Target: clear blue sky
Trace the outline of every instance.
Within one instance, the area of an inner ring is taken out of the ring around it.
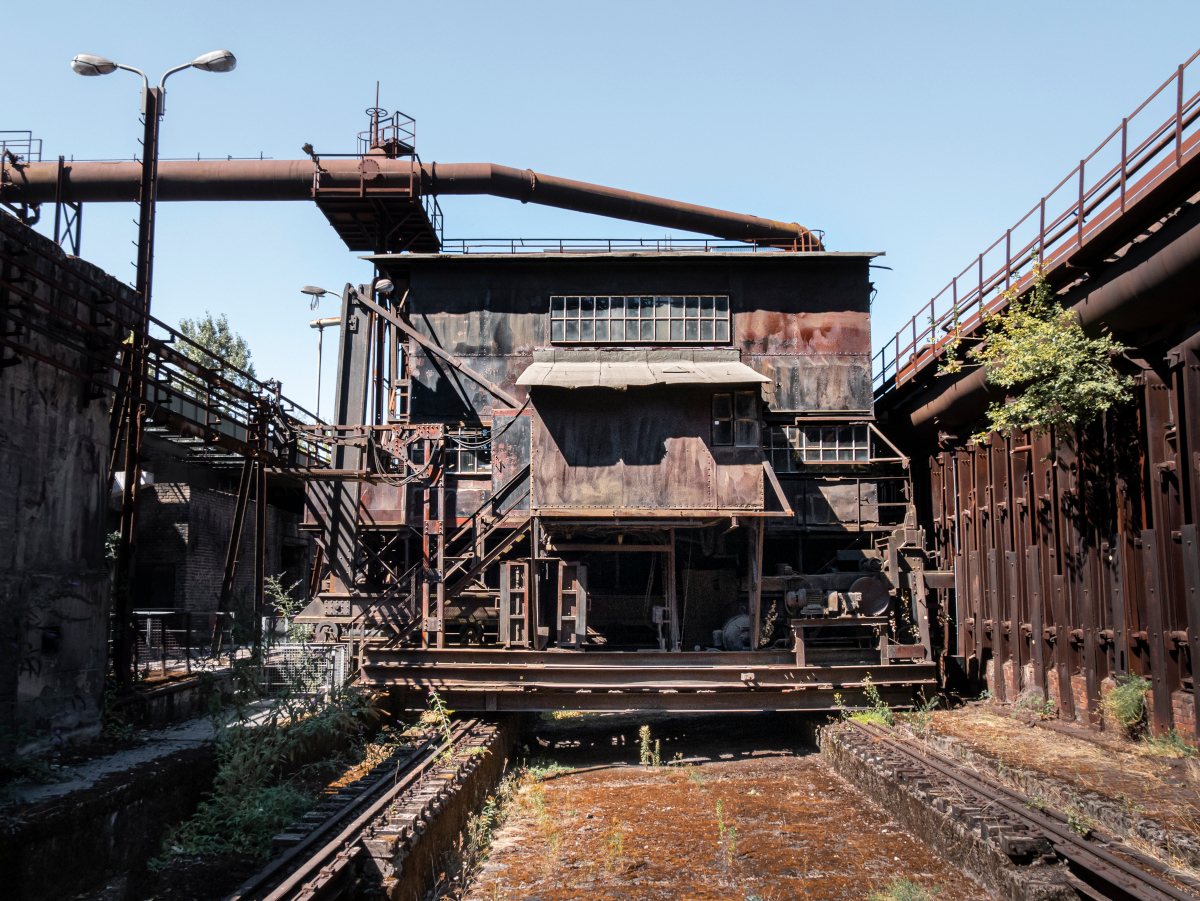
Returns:
[[[426,161],[499,163],[824,228],[829,249],[885,251],[873,316],[877,346],[1077,163],[1200,45],[1200,2],[697,3],[693,2],[285,4],[213,2],[16,4],[6,12],[0,129],[29,129],[44,141],[44,157],[129,158],[138,150],[138,80],[127,72],[86,80],[68,69],[73,54],[90,51],[146,70],[153,76],[210,49],[229,48],[240,62],[232,74],[183,71],[170,80],[161,155],[298,157],[305,141],[326,152],[352,151],[379,79],[382,105],[417,117],[419,153]],[[154,309],[167,322],[212,310],[249,341],[260,376],[281,378],[285,393],[312,405],[317,341],[299,285],[340,286],[369,279],[371,269],[347,251],[312,204],[161,204]],[[447,237],[662,236],[662,230],[497,199],[452,197],[443,199]],[[132,279],[136,209],[132,204],[86,206],[82,255],[124,279]],[[337,313],[327,300],[318,314]]]

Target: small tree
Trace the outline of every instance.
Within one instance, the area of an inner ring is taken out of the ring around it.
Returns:
[[[215,320],[207,310],[203,318],[179,320],[179,332],[209,353],[207,354],[190,344],[182,343],[178,349],[187,357],[208,368],[215,368],[216,362],[208,354],[220,358],[250,376],[257,377],[251,358],[251,353],[247,343],[240,335],[231,330],[225,313]],[[227,372],[226,378],[243,388],[250,388],[250,382],[237,372]]]
[[[1073,310],[1064,309],[1044,278],[1040,264],[1035,262],[1033,287],[1023,297],[1013,288],[1001,295],[1008,301],[1007,311],[983,314],[985,336],[981,344],[967,351],[966,357],[985,368],[987,382],[1016,391],[1005,402],[995,402],[987,409],[988,427],[974,438],[983,441],[991,430],[1007,436],[1015,430],[1029,430],[1036,434],[1084,428],[1112,407],[1130,400],[1133,379],[1116,371],[1111,360],[1127,348],[1110,335],[1095,339],[1086,337]],[[949,360],[940,368],[942,373],[960,372],[965,366],[956,353],[963,339],[957,333],[947,347]]]

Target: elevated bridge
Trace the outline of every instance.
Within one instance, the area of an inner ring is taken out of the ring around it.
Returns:
[[[1129,672],[1144,675],[1152,684],[1154,730],[1178,728],[1194,734],[1194,662],[1200,651],[1200,303],[1200,107],[1197,54],[1191,57],[1019,220],[948,282],[873,358],[875,412],[893,438],[912,458],[920,518],[943,569],[955,571],[954,588],[940,590],[940,638],[950,669],[1010,701],[1027,691],[1048,692],[1067,716],[1096,722],[1105,681]],[[1114,364],[1135,379],[1135,398],[1090,427],[1070,433],[997,435],[974,442],[990,403],[1005,401],[1006,391],[990,383],[980,366],[945,375],[942,370],[958,338],[983,339],[985,316],[1005,312],[1009,298],[1031,290],[1038,261],[1045,279],[1091,337],[1110,333],[1130,348]]]

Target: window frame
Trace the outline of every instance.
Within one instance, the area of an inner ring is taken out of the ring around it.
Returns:
[[[871,458],[871,435],[867,425],[825,424],[784,425],[768,424],[763,434],[763,451],[776,472],[795,473],[810,465],[824,466],[868,463]],[[782,469],[775,461],[781,458],[786,465]]]
[[[758,390],[733,390],[713,393],[710,408],[710,446],[716,447],[751,448],[761,448],[762,434],[760,395]],[[739,440],[739,423],[746,423],[752,434],[743,441]],[[750,415],[739,415],[739,404],[747,400],[751,403]],[[718,414],[718,403],[728,405],[728,416]],[[728,428],[728,440],[723,440],[725,436],[718,437],[718,428]]]
[[[488,475],[492,472],[491,453],[491,444],[476,448],[464,448],[459,445],[452,439],[449,444],[454,457],[448,468],[454,474],[462,476]],[[491,431],[488,427],[487,428],[465,429],[450,433],[450,438],[464,441],[471,444],[477,444],[491,438]]]
[[[553,345],[726,345],[732,342],[732,315],[729,295],[550,295],[549,343]]]

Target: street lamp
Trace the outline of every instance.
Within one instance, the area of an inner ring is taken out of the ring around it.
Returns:
[[[324,328],[340,323],[340,317],[327,318],[310,320],[310,327],[318,330],[318,357],[315,417],[319,420],[322,369],[323,337]],[[300,292],[311,297],[310,309],[315,310],[321,297],[333,293],[325,289],[315,286],[307,285],[300,288]]]
[[[72,59],[71,66],[74,71],[83,76],[107,75],[120,68],[138,75],[143,79],[142,112],[144,117],[143,166],[139,197],[140,209],[136,289],[141,297],[144,313],[149,316],[153,258],[154,222],[159,129],[158,123],[162,116],[166,80],[174,73],[190,68],[213,72],[228,72],[236,68],[236,58],[229,50],[217,50],[200,56],[188,63],[168,69],[161,78],[157,89],[151,89],[146,74],[140,70],[93,54],[78,54]]]
[[[226,49],[202,55],[189,63],[168,69],[163,75],[156,89],[151,89],[145,72],[93,54],[77,54],[70,64],[74,71],[83,76],[101,76],[122,69],[139,75],[143,82],[141,110],[144,118],[143,154],[139,198],[140,205],[136,282],[142,313],[136,326],[137,366],[128,374],[123,421],[125,483],[123,487],[120,538],[117,552],[115,585],[125,587],[116,593],[118,629],[114,643],[114,666],[126,688],[130,684],[133,646],[132,597],[129,587],[132,583],[133,534],[136,524],[137,490],[140,479],[139,455],[142,448],[145,408],[136,401],[145,395],[152,276],[159,124],[162,115],[166,80],[176,72],[189,68],[213,72],[226,72],[235,69],[236,58]]]

